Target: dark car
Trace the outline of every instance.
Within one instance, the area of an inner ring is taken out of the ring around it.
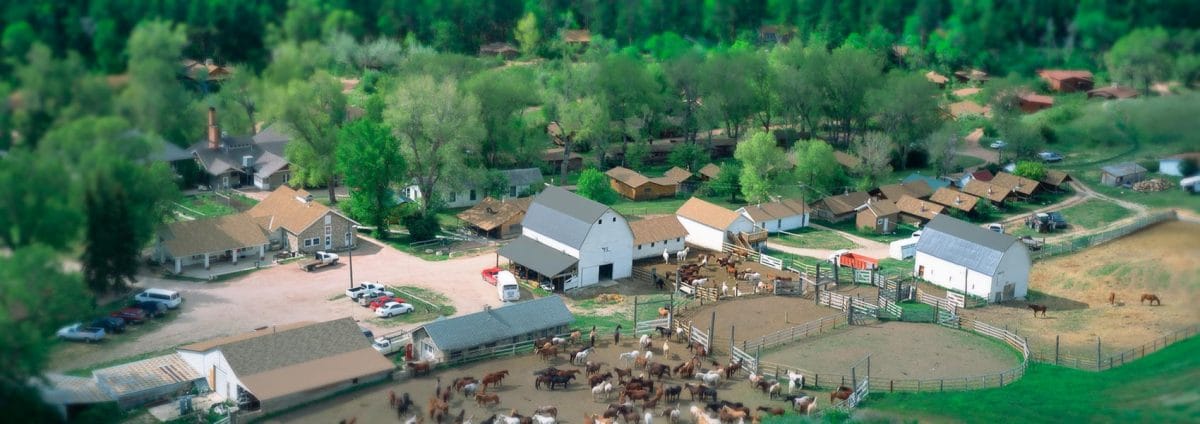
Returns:
[[[142,323],[148,318],[145,310],[135,307],[128,307],[114,312],[109,315],[112,317],[123,318],[127,323],[138,324]]]
[[[111,333],[123,333],[127,327],[124,319],[117,317],[101,317],[92,321],[91,326],[94,327],[100,327]]]
[[[163,316],[167,313],[168,307],[162,303],[150,301],[133,301],[133,307],[141,309],[146,312],[147,315],[154,318],[158,318]]]

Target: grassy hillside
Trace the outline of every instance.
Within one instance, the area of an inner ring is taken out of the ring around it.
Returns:
[[[1031,365],[1026,376],[1015,384],[1003,388],[969,392],[905,394],[874,394],[864,406],[863,416],[939,422],[949,421],[970,423],[1027,422],[1200,422],[1200,387],[1195,384],[1200,375],[1200,337],[1193,337],[1128,365],[1100,373],[1096,373],[1038,364]]]

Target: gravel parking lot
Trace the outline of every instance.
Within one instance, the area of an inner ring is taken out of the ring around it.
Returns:
[[[378,328],[365,321],[374,317],[371,311],[347,300],[342,294],[349,285],[349,266],[344,255],[338,265],[307,273],[292,264],[280,265],[226,281],[214,283],[188,282],[145,276],[133,288],[156,287],[179,291],[185,299],[181,313],[167,324],[128,341],[93,345],[67,343],[54,353],[51,368],[61,370],[78,369],[143,353],[165,350],[181,344],[248,331],[258,327],[308,320],[321,321],[351,316],[373,331],[385,333],[414,328],[418,324],[406,324],[388,328]],[[494,287],[481,282],[480,270],[495,265],[495,254],[490,252],[477,256],[437,262],[428,262],[408,255],[368,238],[361,238],[360,246],[354,253],[354,282],[379,281],[391,285],[416,286],[440,292],[450,299],[458,315],[479,311],[485,305],[499,306]]]

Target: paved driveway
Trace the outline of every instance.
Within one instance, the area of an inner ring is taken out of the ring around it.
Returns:
[[[233,280],[217,283],[184,282],[144,276],[138,283],[139,287],[153,286],[180,291],[186,300],[180,313],[170,322],[133,340],[98,345],[68,344],[54,354],[52,368],[66,370],[170,348],[181,344],[248,331],[261,326],[277,325],[306,320],[321,321],[351,316],[358,320],[373,318],[371,311],[343,298],[331,300],[349,287],[349,265],[340,264],[308,274],[291,263],[258,271]],[[354,281],[379,281],[394,285],[418,286],[439,292],[450,298],[459,315],[479,311],[485,305],[500,306],[494,287],[481,282],[480,270],[495,264],[495,253],[438,262],[426,262],[369,239],[364,238],[354,256]],[[363,326],[380,333],[413,328],[415,323],[384,329],[362,322]]]

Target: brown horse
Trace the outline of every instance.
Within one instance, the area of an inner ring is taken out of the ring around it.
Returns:
[[[415,361],[413,362],[407,362],[406,365],[410,370],[413,376],[428,374],[431,370],[431,363],[428,361]]]
[[[542,360],[548,360],[551,358],[558,358],[558,351],[557,346],[549,345],[535,350],[537,354],[539,354]]]
[[[694,355],[701,357],[707,357],[708,353],[706,348],[701,342],[695,342],[691,345]]]
[[[1150,304],[1153,305],[1157,304],[1161,306],[1161,300],[1156,294],[1144,293],[1141,296],[1140,302],[1144,304],[1145,301],[1150,301]]]
[[[835,399],[842,400],[846,400],[853,394],[853,390],[849,387],[845,386],[839,386],[836,390],[830,393],[830,401],[831,403],[835,402]]]
[[[1109,302],[1111,306],[1115,306],[1116,297],[1116,293],[1114,292],[1110,292],[1110,294],[1108,297],[1108,302]]]
[[[489,386],[499,386],[504,378],[509,374],[508,370],[501,370],[501,371],[490,373],[485,375],[482,381],[481,387],[485,389]]]
[[[499,404],[500,400],[497,394],[489,393],[485,393],[481,392],[476,394],[475,397],[478,406],[486,406],[490,405],[494,406]]]
[[[1033,311],[1035,318],[1040,311],[1045,318],[1048,307],[1044,305],[1034,304],[1029,304],[1027,307]]]

